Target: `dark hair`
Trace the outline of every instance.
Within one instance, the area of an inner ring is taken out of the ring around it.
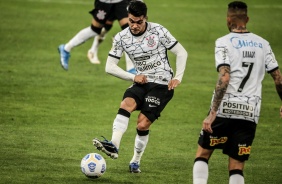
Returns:
[[[147,15],[147,7],[145,3],[141,1],[136,0],[132,0],[129,4],[128,9],[128,13],[129,13],[136,17],[139,17],[143,15],[145,18]]]
[[[228,4],[228,10],[234,12],[234,13],[237,12],[242,12],[240,13],[245,12],[243,13],[247,14],[247,4],[241,1],[235,1]]]

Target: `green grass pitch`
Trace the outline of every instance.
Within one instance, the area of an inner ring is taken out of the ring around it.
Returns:
[[[131,83],[116,78],[105,73],[105,61],[111,45],[111,37],[120,30],[117,21],[100,47],[99,54],[102,64],[93,66],[86,57],[87,52],[91,45],[92,39],[78,47],[74,48],[71,54],[69,71],[64,71],[59,64],[58,45],[66,42],[83,28],[89,26],[92,18],[88,12],[93,6],[93,0],[0,0],[0,106],[0,183],[19,184],[51,183],[62,184],[92,183],[149,184],[153,183],[192,184],[192,169],[202,120],[206,117],[217,76],[214,61],[214,41],[228,32],[226,25],[226,8],[229,1],[221,0],[147,0],[149,21],[160,23],[167,28],[179,40],[189,53],[188,63],[182,84],[175,91],[175,96],[151,128],[150,139],[141,163],[142,173],[136,175],[128,173],[128,165],[133,153],[133,149],[137,112],[133,112],[128,129],[121,142],[120,154],[118,160],[112,160],[104,156],[107,163],[107,170],[104,176],[96,180],[87,179],[80,171],[80,161],[86,153],[97,152],[92,145],[92,138],[102,136],[111,138],[112,122],[116,115],[124,91]],[[245,167],[245,181],[249,184],[282,184],[282,144],[281,140],[282,121],[279,117],[280,100],[277,94],[271,77],[267,73],[264,82],[262,112],[250,158]],[[248,25],[249,30],[262,36],[270,42],[277,59],[282,67],[282,0],[248,0],[250,21]],[[221,184],[228,183],[227,156],[216,150],[209,163],[209,184]],[[172,66],[175,67],[175,57],[169,53]],[[123,57],[119,66],[125,67]]]

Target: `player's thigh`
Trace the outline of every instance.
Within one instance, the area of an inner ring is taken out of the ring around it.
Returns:
[[[201,157],[201,158],[205,158],[205,160],[206,158],[208,161],[211,156],[214,150],[212,149],[206,149],[202,147],[199,145],[198,146],[196,154],[196,158]]]
[[[244,168],[245,163],[244,161],[240,161],[233,158],[229,157],[229,163],[228,168],[229,172],[231,170],[236,170],[234,169],[239,170],[243,170]]]
[[[168,90],[168,89],[167,85],[153,84],[151,84],[151,87],[149,91],[144,97],[144,102],[142,106],[141,111],[151,122],[153,122],[160,117],[160,115],[163,110],[171,99],[172,99],[174,92],[174,90]]]
[[[202,148],[211,150],[216,149],[223,149],[225,146],[227,142],[228,138],[228,134],[227,130],[228,128],[228,124],[224,118],[219,118],[217,117],[213,123],[212,126],[213,133],[210,133],[203,130],[201,130],[198,141],[198,143]]]
[[[101,24],[105,24],[105,23],[108,19],[111,14],[113,8],[113,4],[100,2],[101,1],[96,0],[95,2],[95,6],[94,9],[89,12],[93,17],[94,20],[95,18],[95,21]]]
[[[145,85],[142,85],[137,83],[133,83],[130,87],[125,90],[127,91],[125,91],[123,96],[123,100],[127,98],[133,98],[135,101],[136,105],[136,109],[139,110],[140,110],[141,105],[142,107],[144,97],[147,92]]]
[[[136,109],[137,105],[137,104],[134,98],[130,97],[125,97],[127,98],[124,98],[120,105],[120,109],[121,108],[131,113],[132,112]]]
[[[229,137],[229,143],[227,147],[222,152],[228,155],[232,158],[238,160],[242,162],[248,159],[250,155],[251,151],[252,144],[255,136],[256,129],[256,125],[254,122],[243,120],[237,119],[232,119],[232,124],[231,122],[230,128],[232,131],[230,136]]]

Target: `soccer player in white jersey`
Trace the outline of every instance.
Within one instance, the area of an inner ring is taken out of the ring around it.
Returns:
[[[227,23],[230,33],[216,40],[215,53],[216,68],[219,73],[218,78],[214,92],[209,113],[202,123],[202,130],[198,142],[198,147],[193,168],[193,184],[206,184],[208,180],[208,161],[213,153],[214,149],[222,149],[224,154],[229,155],[229,163],[228,167],[229,173],[229,184],[244,184],[244,179],[243,172],[245,161],[248,160],[255,135],[256,128],[259,119],[261,104],[262,81],[266,71],[271,75],[274,80],[277,92],[282,101],[282,79],[277,62],[269,44],[265,39],[247,30],[246,25],[249,19],[247,15],[247,5],[243,2],[239,1],[235,1],[228,4],[227,19]],[[282,117],[281,111],[280,116]]]
[[[134,153],[129,165],[129,171],[133,173],[137,173],[141,172],[139,168],[142,155],[144,152],[149,139],[149,129],[153,122],[160,117],[160,114],[167,104],[173,97],[174,90],[180,83],[184,74],[186,62],[188,56],[187,52],[184,48],[171,34],[168,30],[158,23],[147,22],[147,7],[145,3],[140,1],[131,1],[128,8],[129,27],[120,32],[115,36],[112,49],[110,50],[106,65],[106,72],[112,75],[125,80],[134,82],[125,92],[117,114],[113,123],[113,129],[111,141],[105,140],[101,141],[97,138],[93,139],[93,143],[96,148],[102,151],[112,158],[117,158],[121,140],[123,135],[127,129],[131,113],[136,110],[140,111],[137,121],[137,133],[135,139]],[[121,57],[123,52],[126,52],[133,62],[137,73],[136,75],[126,72],[117,65]],[[169,50],[176,55],[176,73],[174,74],[168,59],[167,50]]]
[[[84,43],[85,42],[89,39],[93,37],[101,35],[100,34],[102,29],[106,23],[106,22],[110,17],[114,17],[118,20],[122,30],[123,29],[127,27],[128,27],[128,16],[127,12],[128,0],[95,0],[94,5],[95,6],[93,10],[89,12],[93,17],[91,26],[88,27],[83,29],[76,34],[69,42],[65,44],[61,44],[58,48],[58,49],[60,56],[60,62],[63,69],[68,70],[69,66],[70,53],[73,48]],[[88,52],[88,57],[93,56]],[[92,48],[90,51],[91,52]]]

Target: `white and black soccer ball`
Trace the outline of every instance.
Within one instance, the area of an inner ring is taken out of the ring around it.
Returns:
[[[83,158],[81,161],[81,170],[83,174],[85,174],[86,177],[94,179],[101,177],[105,172],[106,170],[106,162],[105,160],[100,154],[96,153],[90,153],[83,157]]]

